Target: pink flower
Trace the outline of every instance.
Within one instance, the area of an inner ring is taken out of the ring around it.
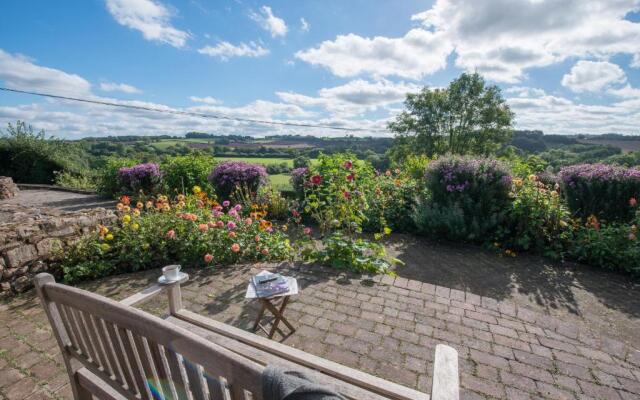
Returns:
[[[169,230],[166,234],[166,238],[169,239],[174,239],[176,235],[175,231],[172,229],[173,230]]]
[[[231,231],[228,233],[229,237],[234,238],[238,237],[237,236],[236,232],[232,231]]]
[[[304,234],[309,235],[311,234],[311,228],[309,227],[305,227],[303,230]]]
[[[208,227],[212,229],[216,228],[217,225],[215,221],[211,221],[209,222],[208,223]]]
[[[345,191],[344,190],[343,195],[346,199],[349,199],[351,197],[351,193],[349,191]]]
[[[205,232],[208,230],[208,225],[206,224],[199,224],[198,227],[199,231],[204,233]]]
[[[629,204],[631,207],[635,207],[637,205],[637,201],[636,198],[632,197],[631,199],[630,197]]]
[[[266,256],[267,255],[269,254],[269,250],[267,248],[263,248],[261,251],[262,254]]]
[[[296,210],[292,210],[292,215],[296,218],[300,216],[300,213]]]
[[[232,252],[236,253],[240,251],[240,245],[238,243],[234,243],[231,247]]]
[[[223,201],[222,205],[225,207],[229,207],[230,203],[230,201],[226,200],[224,201]]]
[[[254,238],[254,239],[256,242],[260,242],[261,238],[259,235],[256,235]]]
[[[322,177],[319,175],[315,175],[311,177],[311,183],[315,185],[318,185],[322,183]]]
[[[347,175],[346,179],[350,182],[354,180],[354,174],[351,174]]]
[[[213,209],[212,214],[215,218],[218,218],[222,213],[218,210],[214,210]]]
[[[208,253],[204,255],[204,259],[205,263],[209,264],[210,263],[213,261],[213,255],[212,255]]]
[[[351,160],[347,160],[346,162],[345,160],[344,167],[347,169],[351,169],[353,166],[353,162]]]
[[[239,204],[238,204],[234,206],[234,208],[236,211],[240,211],[242,208],[243,207]]]
[[[236,209],[232,209],[228,212],[228,216],[229,215],[233,217],[238,217],[238,213]]]
[[[230,220],[227,224],[227,228],[230,230],[234,230],[237,226],[235,222],[231,221]]]
[[[246,218],[244,222],[245,222],[245,224],[250,226],[250,224],[251,226],[253,222],[251,218]]]
[[[271,233],[273,232],[273,228],[271,227],[267,227],[266,230],[266,232]]]
[[[220,220],[219,222],[218,220],[216,224],[218,228],[223,228],[224,226],[224,222]]]

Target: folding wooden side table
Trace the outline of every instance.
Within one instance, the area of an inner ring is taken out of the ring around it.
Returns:
[[[256,319],[253,327],[253,331],[260,329],[267,335],[271,340],[277,330],[283,333],[278,327],[280,322],[284,323],[292,334],[296,330],[292,324],[288,321],[284,315],[285,310],[291,296],[298,294],[298,285],[296,279],[291,277],[284,277],[288,280],[289,286],[289,291],[268,297],[257,297],[253,283],[249,282],[245,297],[247,299],[255,299],[259,300],[261,304],[261,308]],[[267,310],[274,315],[275,318],[269,331],[261,322],[264,314]],[[281,299],[280,305],[276,305],[277,299]]]

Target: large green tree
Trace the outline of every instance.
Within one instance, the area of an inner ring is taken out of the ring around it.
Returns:
[[[388,125],[389,129],[396,134],[396,143],[390,154],[395,160],[410,154],[425,154],[429,156],[448,153],[457,154],[474,154],[487,155],[497,150],[511,138],[514,115],[502,96],[499,88],[494,85],[487,85],[482,77],[476,73],[470,74],[465,73],[451,82],[447,88],[441,89],[424,88],[418,93],[408,93],[405,102],[405,111],[398,115],[395,120]]]

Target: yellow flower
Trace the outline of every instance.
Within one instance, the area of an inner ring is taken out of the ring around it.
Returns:
[[[196,186],[193,187],[192,190],[194,194],[198,194],[202,191],[201,187],[196,185]]]
[[[113,240],[114,236],[110,233],[106,235],[105,238],[108,242],[109,241]]]
[[[133,223],[131,226],[132,230],[137,231],[140,227],[141,226],[137,223]]]
[[[133,215],[137,217],[138,216],[140,216],[140,210],[138,209],[134,209],[133,211]]]
[[[129,215],[125,215],[124,217],[123,215],[123,219],[122,217],[123,222],[128,223],[131,221],[131,216]]]
[[[100,246],[101,250],[106,251],[107,251],[111,248],[110,247],[107,243],[102,243]]]
[[[391,233],[391,229],[387,227],[386,226],[383,230],[385,235],[390,235]]]

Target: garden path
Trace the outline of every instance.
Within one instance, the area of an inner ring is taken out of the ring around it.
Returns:
[[[568,279],[546,278],[550,285],[538,288],[545,280],[526,267],[536,259],[503,259],[467,246],[449,247],[428,242],[408,242],[400,240],[392,248],[405,256],[408,265],[398,270],[398,277],[361,277],[312,266],[268,265],[284,273],[297,275],[303,294],[294,298],[287,311],[288,318],[298,324],[298,330],[288,338],[275,337],[289,345],[424,391],[429,389],[435,343],[448,343],[459,350],[462,393],[462,399],[496,398],[501,399],[547,398],[552,399],[640,399],[640,352],[630,337],[622,334],[616,340],[579,315],[587,307],[580,292],[595,287],[582,283],[591,272],[590,282],[598,282],[598,296],[611,281],[610,293],[625,289],[637,292],[637,287],[625,287],[623,282],[599,271],[572,271],[571,280],[583,285],[577,288]],[[70,398],[70,392],[55,342],[51,337],[46,318],[32,292],[0,305],[0,399]],[[247,280],[261,265],[187,271],[193,276],[183,289],[184,303],[188,309],[244,329],[249,327],[257,311],[258,303],[243,300]],[[116,299],[121,299],[151,284],[161,272],[154,270],[108,278],[82,285],[88,289]],[[166,313],[166,302],[164,297],[143,307],[156,314]],[[626,307],[613,305],[611,313],[627,314],[632,323],[637,316],[630,305]],[[529,298],[545,299],[540,305]],[[603,301],[602,308],[612,303]]]

